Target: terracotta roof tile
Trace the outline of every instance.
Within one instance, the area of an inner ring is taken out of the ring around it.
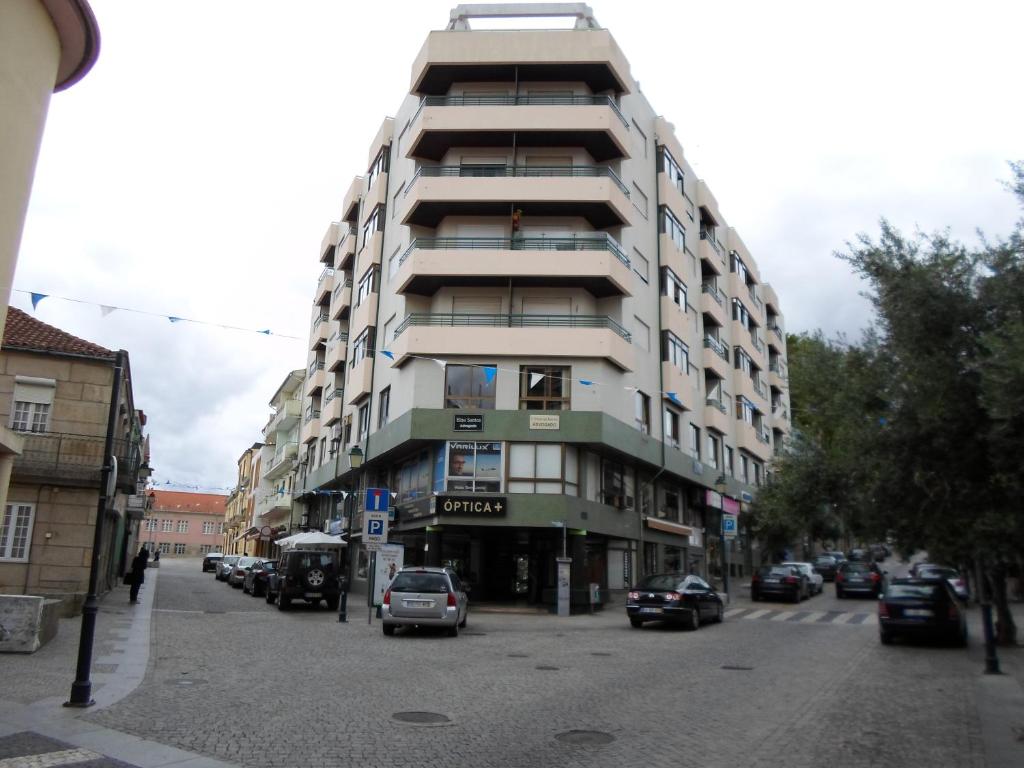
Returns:
[[[3,338],[3,347],[5,348],[79,355],[105,359],[115,359],[115,352],[93,343],[79,338],[60,329],[42,322],[15,307],[8,307],[7,318]]]
[[[154,490],[146,493],[154,495],[153,510],[178,511],[223,516],[225,512],[226,495]]]

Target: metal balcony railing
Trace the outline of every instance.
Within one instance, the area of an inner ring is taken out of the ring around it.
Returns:
[[[306,410],[304,419],[304,423],[308,423],[315,419],[319,419],[321,415],[321,411],[309,405]]]
[[[631,262],[622,247],[615,239],[606,233],[598,233],[566,237],[531,237],[497,238],[449,237],[415,238],[400,258],[399,265],[405,262],[414,250],[515,250],[526,251],[530,250],[551,251],[609,251],[628,267]]]
[[[720,356],[724,361],[729,362],[729,354],[727,346],[720,341],[710,336],[704,336],[704,347],[712,350]]]
[[[764,344],[758,337],[752,328],[749,332],[753,346],[758,352],[763,353],[764,351]]]
[[[712,248],[715,252],[722,256],[721,250],[716,238],[714,232],[706,229],[700,229],[700,239],[706,241]]]
[[[317,325],[321,323],[325,323],[329,321],[329,312],[321,312],[313,317],[311,327],[315,329]]]
[[[24,440],[23,452],[14,458],[12,473],[13,478],[43,476],[59,481],[99,485],[104,459],[105,437],[56,432],[20,433]],[[112,451],[117,460],[117,485],[131,484],[134,489],[142,459],[140,444],[136,441],[114,439]]]
[[[782,329],[776,324],[769,324],[768,328],[778,337],[780,341],[784,341],[784,337]]]
[[[417,170],[403,194],[408,195],[418,178],[457,177],[486,178],[509,177],[526,178],[570,177],[575,178],[610,178],[628,199],[630,195],[629,190],[614,170],[606,166],[516,166],[500,164],[474,164],[472,165],[456,165],[422,166]]]
[[[755,378],[751,377],[751,380],[753,388],[756,393],[763,398],[767,399],[767,390],[763,382],[759,378]]]
[[[326,267],[322,272],[318,279],[318,284],[323,282],[327,277],[331,277],[335,275],[335,270],[330,267]]]
[[[329,391],[324,401],[325,405],[329,403],[337,397],[341,397],[343,393],[343,388],[337,387]]]
[[[352,279],[348,279],[343,283],[337,284],[333,290],[333,298],[336,300],[340,292],[346,288],[351,288],[353,284]]]
[[[411,326],[522,328],[604,328],[612,330],[628,342],[631,342],[631,333],[610,317],[593,315],[494,314],[413,313],[407,316],[394,332],[395,339],[407,328]]]
[[[702,286],[702,293],[707,294],[717,302],[720,306],[724,306],[724,295],[715,285],[708,283],[704,283]]]
[[[770,444],[770,433],[766,430],[760,430],[755,427],[755,434],[758,441],[764,444]]]
[[[710,397],[706,399],[706,405],[714,408],[718,410],[724,414],[727,414],[727,408],[724,403],[720,400]]]
[[[308,370],[309,375],[312,376],[318,371],[321,371],[325,369],[325,361],[316,360],[311,363]]]
[[[629,123],[612,97],[600,95],[558,96],[535,95],[470,95],[466,96],[428,96],[423,98],[416,113],[412,119],[412,123],[416,120],[424,106],[436,107],[495,106],[609,106],[618,117],[624,126],[629,130]]]
[[[782,363],[778,361],[774,361],[769,363],[769,370],[784,378],[787,376],[787,370],[786,366]]]

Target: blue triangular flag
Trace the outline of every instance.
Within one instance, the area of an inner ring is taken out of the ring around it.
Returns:
[[[43,299],[48,297],[47,294],[31,292],[31,302],[34,311],[36,309],[39,302]]]
[[[593,382],[589,380],[587,380],[579,379],[580,383],[587,386],[592,386]]]
[[[679,401],[675,392],[666,392],[665,394],[667,395],[670,400],[681,405],[680,401]]]
[[[270,329],[267,329],[259,331],[259,333],[266,335],[271,335],[271,331]]]
[[[394,360],[394,354],[391,352],[387,350],[380,350],[380,353],[389,359]]]
[[[492,383],[495,377],[497,368],[494,366],[484,366],[483,369],[485,376],[486,381],[488,384]]]
[[[168,318],[171,323],[174,323],[182,321],[182,318],[173,316],[169,316]]]

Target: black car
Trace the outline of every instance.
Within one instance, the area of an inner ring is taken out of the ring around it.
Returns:
[[[836,598],[841,599],[852,594],[870,595],[877,598],[882,591],[884,579],[884,573],[874,562],[848,561],[839,566],[835,579]]]
[[[221,552],[210,552],[205,555],[202,564],[202,572],[207,572],[212,571],[216,572],[218,564],[220,563],[224,556]]]
[[[678,573],[648,575],[628,592],[627,613],[632,628],[640,628],[646,621],[660,621],[683,624],[691,630],[697,630],[703,621],[710,620],[721,622],[723,618],[724,608],[721,598],[709,585],[697,576]]]
[[[967,629],[965,612],[952,587],[946,579],[901,578],[893,580],[885,589],[879,601],[878,614],[880,640],[884,644],[890,644],[896,636],[943,640],[962,646],[967,645]]]
[[[809,594],[807,578],[797,567],[789,565],[770,565],[761,567],[752,575],[751,588],[751,596],[753,601],[758,601],[767,596],[774,596],[781,597],[795,603],[800,602],[805,594]]]
[[[328,609],[337,610],[340,598],[340,589],[339,570],[335,555],[331,552],[308,550],[291,550],[282,554],[278,562],[276,572],[272,574],[268,584],[267,601],[271,602],[271,593],[279,609],[283,611],[290,607],[293,600],[305,600],[316,606],[322,600],[326,601]]]
[[[839,563],[833,555],[819,555],[814,559],[813,564],[814,568],[820,573],[825,581],[834,581],[837,571]]]
[[[247,592],[255,597],[259,596],[267,592],[267,583],[271,573],[276,571],[277,560],[259,560],[252,566],[246,574],[243,581],[243,592]]]

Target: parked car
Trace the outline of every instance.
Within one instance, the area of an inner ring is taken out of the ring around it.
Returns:
[[[837,565],[848,560],[844,552],[836,550],[830,550],[823,553],[823,554],[832,556],[836,561]]]
[[[856,561],[849,561],[840,565],[835,578],[836,597],[841,599],[851,594],[867,594],[873,597],[878,597],[882,590],[884,573],[874,562]]]
[[[869,550],[865,548],[852,548],[846,554],[847,560],[857,562],[867,562],[872,560]]]
[[[468,596],[456,573],[449,568],[423,567],[405,567],[398,572],[384,594],[381,611],[382,627],[384,635],[393,635],[398,626],[446,627],[449,636],[457,636],[459,629],[466,626],[468,619]]]
[[[241,556],[233,565],[229,571],[227,579],[230,586],[238,588],[243,586],[244,579],[250,569],[258,560],[258,558],[249,556]]]
[[[217,566],[217,569],[215,574],[217,580],[226,581],[231,568],[240,559],[241,555],[225,555]]]
[[[878,605],[879,634],[882,644],[890,644],[897,635],[923,639],[934,638],[951,642],[964,647],[967,643],[967,628],[965,612],[948,581],[943,578],[906,578],[893,580],[884,591]]]
[[[639,628],[647,621],[657,621],[680,623],[692,630],[697,630],[702,622],[710,620],[717,622],[723,621],[724,606],[720,596],[704,581],[697,576],[678,573],[648,575],[629,591],[626,610],[632,628]]]
[[[248,571],[245,576],[242,587],[244,592],[248,593],[255,597],[262,595],[267,591],[267,582],[270,574],[275,571],[277,560],[258,560]]]
[[[277,570],[272,576],[272,585],[268,590],[273,588],[274,600],[282,612],[290,607],[293,600],[304,600],[317,607],[323,599],[330,610],[337,610],[340,596],[339,570],[334,552],[313,550],[291,550],[282,554],[278,562]]]
[[[913,563],[910,568],[908,573],[910,578],[917,578],[919,573],[923,569],[942,567],[937,564],[922,561]]]
[[[879,543],[880,544],[873,544],[868,547],[868,551],[871,558],[874,562],[883,562],[889,554],[889,550],[887,546]]]
[[[792,565],[771,565],[760,567],[752,576],[751,592],[752,600],[757,601],[767,596],[777,596],[782,597],[794,603],[798,603],[808,593],[807,578],[799,569]]]
[[[929,566],[917,568],[917,577],[925,579],[939,578],[946,579],[949,583],[958,599],[966,603],[969,599],[969,592],[966,583],[957,569],[946,566],[927,565]]]
[[[219,564],[224,556],[221,552],[210,552],[205,555],[202,564],[202,570],[204,573],[210,571],[216,572],[218,564]]]
[[[814,568],[822,577],[824,581],[834,581],[839,563],[834,556],[827,554],[823,554],[816,557],[813,563]]]
[[[819,594],[823,591],[824,577],[815,568],[812,563],[804,562],[785,562],[781,565],[790,565],[796,567],[806,576],[807,582],[807,597]]]

